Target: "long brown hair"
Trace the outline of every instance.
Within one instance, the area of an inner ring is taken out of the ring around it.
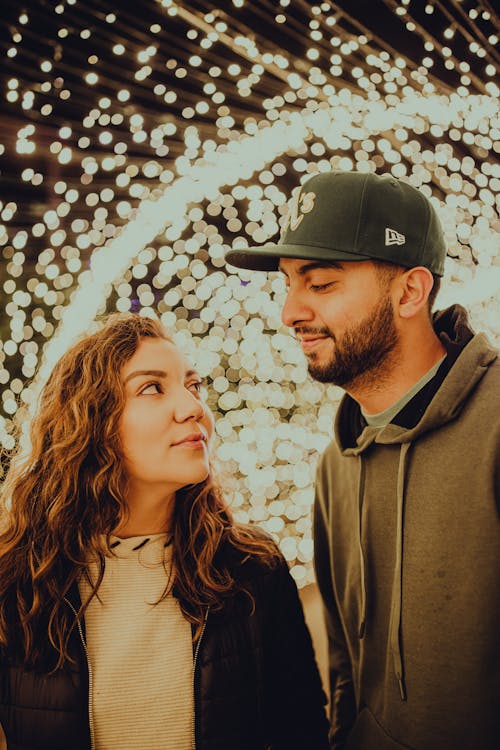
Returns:
[[[127,506],[123,496],[127,481],[118,433],[125,398],[120,376],[122,366],[132,357],[142,338],[170,339],[158,321],[133,314],[111,314],[100,330],[79,340],[57,363],[41,393],[38,410],[30,425],[31,448],[28,456],[17,455],[12,461],[1,492],[0,575],[0,649],[17,650],[25,665],[35,665],[43,650],[43,634],[57,654],[56,669],[69,659],[68,642],[77,621],[64,599],[87,569],[90,558],[99,561],[100,574],[88,599],[83,602],[77,617],[81,619],[103,576],[105,559],[109,554],[109,535],[127,519]],[[170,585],[186,617],[200,632],[207,607],[220,608],[225,597],[245,588],[233,575],[221,550],[229,548],[255,557],[267,566],[273,566],[277,558],[276,547],[270,539],[235,523],[219,489],[210,475],[205,482],[187,487],[177,493],[173,521],[173,572]]]

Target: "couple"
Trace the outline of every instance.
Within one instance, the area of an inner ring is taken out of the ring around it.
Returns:
[[[320,750],[328,748],[356,750],[494,750],[500,743],[500,641],[498,637],[500,545],[498,495],[498,370],[495,353],[482,334],[474,335],[460,306],[431,315],[445,256],[443,235],[431,203],[416,189],[389,176],[329,172],[308,179],[296,194],[280,244],[228,252],[227,262],[242,268],[282,271],[289,286],[282,319],[298,336],[314,378],[346,389],[335,423],[335,437],[318,464],[314,522],[316,573],[326,612],[331,680],[331,725],[325,717],[323,692],[296,588],[274,543],[256,528],[236,525],[210,470],[210,444],[213,422],[201,395],[199,377],[157,322],[134,315],[112,316],[100,331],[81,340],[56,365],[45,387],[31,430],[32,449],[28,461],[13,461],[4,485],[0,553],[0,720],[10,749],[25,750]]]

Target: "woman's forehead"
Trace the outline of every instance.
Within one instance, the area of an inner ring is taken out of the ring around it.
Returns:
[[[194,369],[191,363],[180,349],[172,342],[168,340],[160,338],[143,338],[131,358],[124,364],[122,373],[125,378],[131,372],[138,369],[151,370],[162,370],[169,373],[183,376]]]

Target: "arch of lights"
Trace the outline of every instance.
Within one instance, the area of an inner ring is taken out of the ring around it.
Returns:
[[[53,187],[60,200],[31,230],[34,237],[48,234],[49,241],[38,257],[37,274],[22,287],[20,283],[28,235],[24,229],[9,236],[8,223],[18,207],[2,204],[4,259],[8,261],[3,293],[11,297],[4,310],[10,318],[9,337],[2,341],[0,356],[3,412],[0,416],[0,440],[7,451],[13,448],[12,418],[21,405],[29,409],[55,361],[79,333],[91,329],[102,312],[137,307],[143,315],[158,315],[210,382],[209,401],[216,414],[216,464],[237,519],[257,522],[275,534],[300,586],[312,580],[310,514],[316,457],[331,438],[333,418],[342,391],[309,380],[302,353],[279,320],[284,288],[280,275],[252,273],[224,266],[223,255],[228,242],[241,246],[264,242],[276,234],[289,196],[279,183],[288,168],[296,183],[316,171],[333,169],[386,170],[419,186],[434,201],[446,232],[449,254],[438,307],[457,300],[469,307],[474,324],[496,338],[500,307],[499,293],[498,216],[495,209],[500,173],[495,157],[499,149],[498,89],[493,82],[474,95],[467,88],[467,74],[460,89],[444,93],[428,78],[426,65],[411,73],[405,58],[367,49],[366,70],[357,64],[350,69],[356,85],[331,80],[359,42],[340,40],[328,74],[313,64],[304,75],[292,70],[292,62],[280,54],[268,59],[249,38],[233,36],[228,40],[249,63],[252,73],[234,72],[240,93],[252,88],[269,68],[284,83],[278,94],[264,101],[264,114],[245,118],[239,130],[227,105],[217,106],[218,139],[204,138],[195,123],[184,126],[182,149],[167,170],[160,165],[166,142],[175,132],[169,122],[150,135],[157,156],[142,163],[142,176],[127,163],[122,141],[115,142],[114,157],[82,157],[82,185],[89,186],[95,173],[116,173],[116,187],[129,190],[129,200],[114,200],[116,224],[110,219],[108,191],[86,194],[95,210],[93,222],[77,217],[71,222],[73,243],[63,225],[76,200],[67,184]],[[195,27],[219,36],[230,35],[210,13],[201,18],[170,2],[163,2],[169,12],[175,9]],[[50,151],[61,165],[72,159],[71,128],[62,125]],[[101,101],[87,116],[99,127],[99,139],[113,139],[112,115],[103,118],[111,104]],[[34,149],[36,126],[26,125],[17,133],[17,152],[28,156]],[[19,352],[23,356],[22,377],[11,378],[5,361]],[[131,138],[146,135],[144,119],[135,112],[129,119]],[[460,154],[462,145],[474,145],[482,160]],[[15,103],[19,88],[10,79],[7,100]],[[22,178],[36,185],[37,172],[27,166]],[[147,78],[144,62],[155,54],[149,47],[137,71]],[[36,300],[53,309],[53,324]],[[217,93],[206,83],[207,99]]]

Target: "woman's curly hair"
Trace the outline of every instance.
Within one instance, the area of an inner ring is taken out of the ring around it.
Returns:
[[[90,560],[98,560],[100,573],[88,599],[83,602],[77,617],[81,619],[91,598],[96,595],[103,575],[110,534],[127,520],[126,477],[119,435],[119,424],[124,405],[124,392],[120,376],[123,365],[131,358],[143,338],[169,339],[159,321],[133,314],[111,314],[101,329],[81,339],[59,359],[42,391],[37,413],[30,424],[31,447],[28,456],[14,456],[1,491],[0,573],[0,648],[11,655],[14,651],[25,665],[35,665],[43,650],[44,632],[56,654],[56,669],[70,659],[68,642],[77,622],[65,598],[86,571]],[[181,489],[176,495],[172,532],[174,570],[163,596],[172,590],[185,616],[200,634],[207,607],[220,608],[224,598],[246,587],[234,577],[221,550],[230,547],[244,556],[253,556],[272,568],[279,557],[273,541],[235,522],[211,474],[204,482]]]

